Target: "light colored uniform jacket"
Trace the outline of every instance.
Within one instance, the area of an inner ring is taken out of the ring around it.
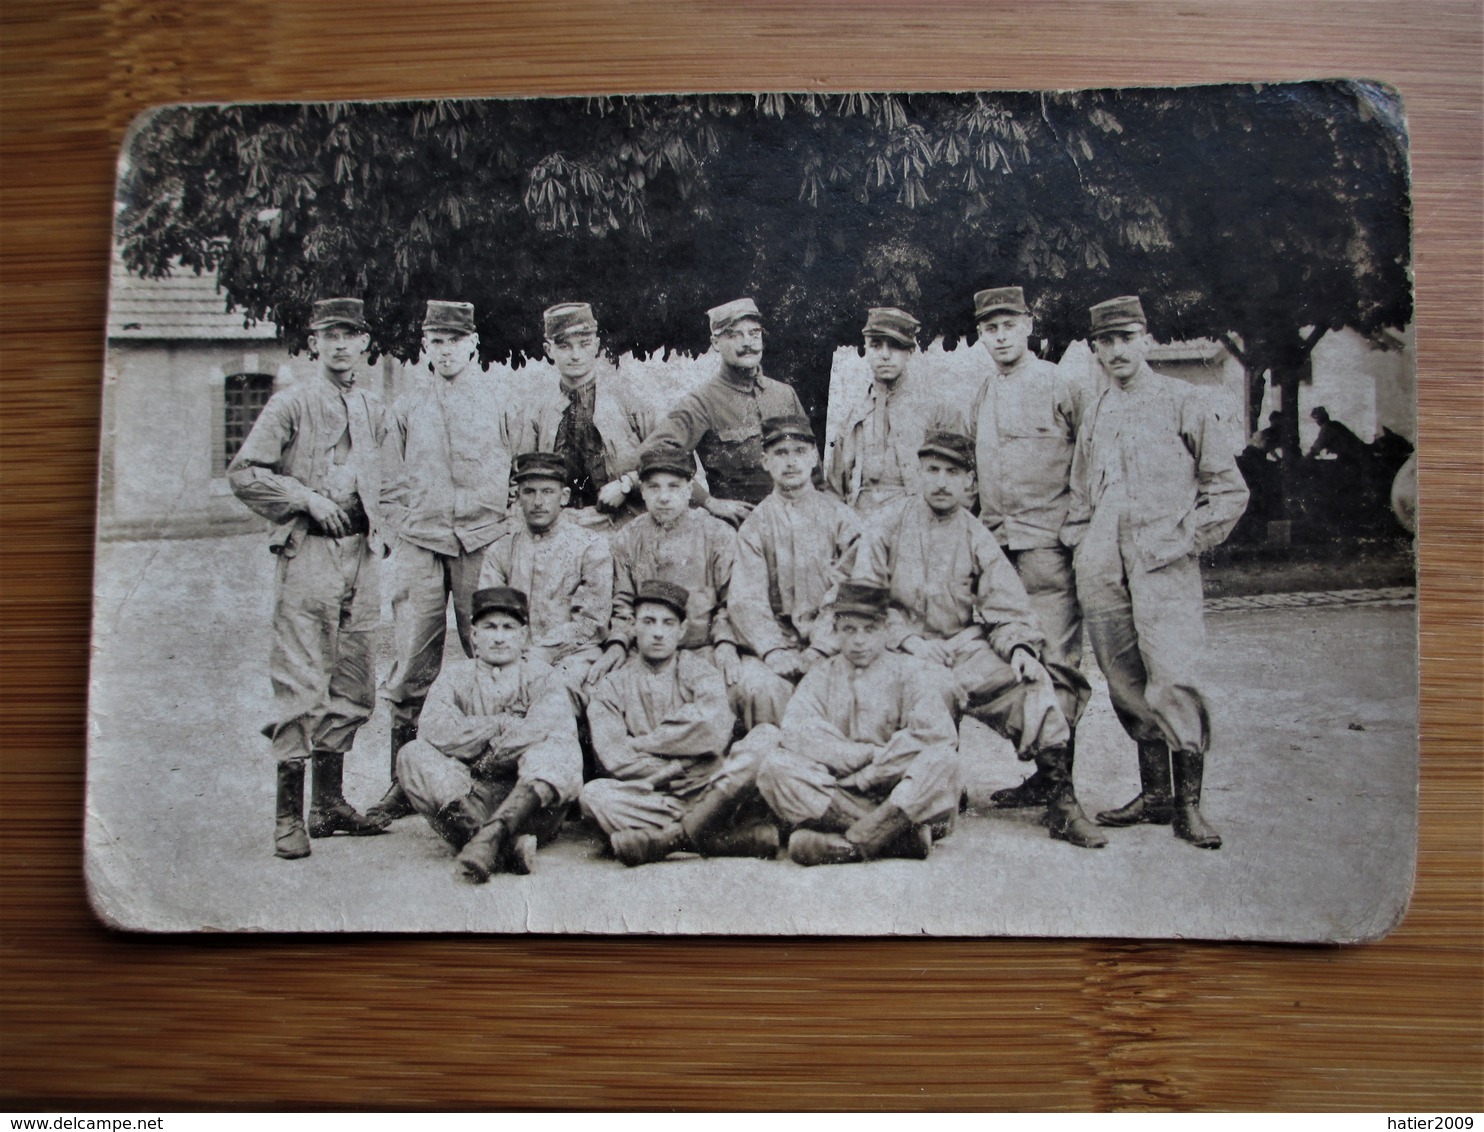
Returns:
[[[682,649],[658,672],[637,655],[600,680],[589,702],[588,715],[597,760],[608,775],[623,780],[648,778],[672,766],[675,758],[687,760],[687,777],[695,777],[717,766],[731,739],[734,719],[720,672],[702,656]]]
[[[886,438],[881,435],[881,387],[873,380],[850,405],[836,438],[826,479],[830,489],[849,505],[857,506],[863,487],[871,483],[871,470],[887,469],[890,478],[900,475],[903,495],[918,495],[920,477],[918,452],[930,421],[939,413],[922,377],[909,371],[902,376],[890,394],[887,412],[889,427]]]
[[[976,626],[997,655],[1007,661],[1016,646],[1026,646],[1039,658],[1044,640],[1019,577],[983,523],[961,507],[942,519],[921,499],[907,499],[863,535],[853,571],[854,580],[889,588],[888,641],[894,649],[913,634],[928,639],[949,639]]]
[[[1120,543],[1127,537],[1141,569],[1152,571],[1223,542],[1245,510],[1248,492],[1220,423],[1191,384],[1155,372],[1145,363],[1124,388],[1111,384],[1093,401],[1083,421],[1072,469],[1070,510],[1061,541],[1076,548],[1105,499],[1112,497],[1120,509]]]
[[[640,447],[656,426],[656,415],[652,407],[631,391],[615,368],[604,366],[595,375],[593,423],[602,439],[605,468],[610,481],[629,473],[637,473]],[[554,452],[560,421],[568,406],[568,399],[558,382],[552,382],[515,430],[515,453],[534,451]]]
[[[1002,547],[1013,550],[1057,547],[1070,503],[1070,471],[1086,393],[1053,364],[1028,353],[1009,373],[1000,373],[992,361],[965,413],[945,405],[932,426],[966,434],[974,440],[980,517]]]
[[[536,537],[522,521],[519,527],[507,527],[487,550],[477,587],[510,586],[528,594],[531,640],[529,655],[552,664],[601,643],[612,611],[613,560],[606,539],[573,523],[564,513],[546,533]]]
[[[812,648],[827,655],[836,651],[831,629],[832,619],[824,610],[837,584],[846,577],[860,533],[858,516],[838,500],[807,485],[797,499],[787,500],[776,491],[763,500],[742,524],[737,534],[737,548],[728,600],[728,618],[739,641],[760,658],[777,649]]]
[[[513,452],[510,424],[501,392],[492,377],[473,367],[451,381],[435,375],[421,380],[398,401],[393,416],[396,444],[401,459],[393,496],[401,517],[401,537],[432,552],[451,557],[481,549],[494,539],[506,514]]]
[[[320,374],[273,395],[265,406],[228,470],[233,493],[250,509],[277,525],[270,539],[271,552],[293,558],[310,524],[306,502],[312,492],[324,495],[343,507],[353,495],[358,495],[369,520],[368,548],[378,558],[386,554],[395,525],[382,509],[387,487],[383,476],[389,428],[383,402],[372,393],[356,386],[342,392],[328,377]],[[335,447],[348,430],[351,444],[346,464],[335,464]]]
[[[671,528],[663,528],[648,514],[639,517],[614,535],[611,544],[614,566],[613,607],[606,641],[632,645],[634,634],[634,605],[639,583],[656,578],[677,584],[689,590],[687,629],[681,648],[698,648],[711,644],[736,641],[725,611],[736,549],[736,533],[727,523],[693,507],[682,514]]]

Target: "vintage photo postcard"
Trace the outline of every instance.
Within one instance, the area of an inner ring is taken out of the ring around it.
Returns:
[[[759,94],[159,107],[136,121],[119,159],[100,462],[86,826],[86,874],[98,916],[129,930],[1106,936],[1348,942],[1379,938],[1405,914],[1416,858],[1418,734],[1414,341],[1408,143],[1400,97],[1377,82],[1328,81],[1177,88],[927,94]]]

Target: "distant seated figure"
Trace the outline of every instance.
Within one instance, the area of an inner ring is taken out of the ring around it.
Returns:
[[[843,582],[832,607],[840,652],[814,665],[795,691],[780,727],[760,726],[739,745],[759,750],[758,790],[781,821],[794,828],[787,845],[790,859],[807,866],[863,861],[885,856],[925,859],[932,848],[932,826],[951,821],[961,794],[957,734],[945,700],[919,660],[887,650],[887,589],[869,584]]]
[[[423,708],[418,738],[400,748],[396,774],[415,810],[425,816],[434,830],[459,852],[457,874],[479,884],[501,869],[522,874],[531,872],[535,849],[557,837],[567,807],[581,788],[582,764],[572,699],[549,665],[522,656],[529,639],[526,594],[506,586],[476,590],[471,603],[473,658],[444,668],[432,687]]]
[[[1309,459],[1315,459],[1326,453],[1346,462],[1358,463],[1364,461],[1369,455],[1369,446],[1359,439],[1357,435],[1345,425],[1332,419],[1324,406],[1317,406],[1311,412],[1311,418],[1319,424],[1319,432],[1307,455]]]
[[[1281,410],[1274,410],[1269,414],[1267,426],[1253,434],[1248,443],[1249,450],[1255,451],[1268,460],[1280,461],[1282,457],[1282,434],[1285,415]]]
[[[638,584],[634,606],[634,653],[593,688],[588,706],[588,718],[597,759],[605,776],[587,782],[580,795],[581,811],[607,835],[615,857],[630,867],[661,860],[673,852],[687,850],[710,856],[775,857],[780,838],[760,804],[754,806],[756,762],[751,750],[739,744],[729,752],[734,720],[722,674],[696,650],[679,648],[686,631],[691,596],[683,586],[652,578]]]

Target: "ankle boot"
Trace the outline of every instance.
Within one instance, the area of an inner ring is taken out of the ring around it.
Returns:
[[[287,859],[300,859],[310,855],[311,849],[304,822],[304,791],[305,761],[301,758],[281,761],[277,763],[277,813],[275,831],[275,856]]]
[[[1035,756],[1038,768],[1050,784],[1051,796],[1048,801],[1044,822],[1052,837],[1083,848],[1100,848],[1106,846],[1107,839],[1086,816],[1075,796],[1072,772],[1072,750],[1066,746],[1055,746],[1038,751]]]
[[[1199,752],[1177,751],[1172,753],[1175,797],[1172,825],[1176,836],[1200,848],[1220,849],[1223,838],[1204,820],[1199,808],[1202,789],[1204,756]]]
[[[992,808],[1003,809],[1038,807],[1045,806],[1050,799],[1049,787],[1044,775],[1037,769],[1018,786],[996,790],[990,796],[990,804]]]
[[[479,831],[489,816],[489,812],[475,793],[471,792],[447,803],[428,819],[433,830],[457,851],[463,848]]]
[[[805,866],[850,863],[864,860],[855,844],[845,838],[842,834],[801,828],[793,830],[788,842],[788,857],[796,863]]]
[[[336,752],[315,751],[313,755],[312,793],[313,801],[309,817],[308,830],[310,838],[324,838],[340,832],[353,836],[368,836],[387,832],[385,824],[367,818],[355,810],[343,797],[343,776],[344,754]]]
[[[855,823],[872,811],[871,807],[858,801],[854,796],[837,789],[832,794],[828,807],[823,814],[807,823],[810,828],[825,832],[843,833]]]
[[[1095,816],[1098,824],[1111,827],[1122,827],[1140,824],[1169,824],[1172,819],[1172,795],[1171,758],[1167,745],[1161,740],[1138,742],[1138,761],[1142,792],[1123,807],[1100,812]]]
[[[529,782],[518,782],[493,815],[465,845],[456,858],[456,874],[473,883],[485,883],[505,860],[507,851],[533,816],[546,804],[537,788]]]
[[[401,748],[418,737],[416,724],[393,721],[390,744],[390,786],[382,798],[367,810],[366,817],[383,825],[415,813],[415,808],[401,786],[397,774],[397,759]]]
[[[922,847],[924,839],[928,850],[931,846],[931,835],[927,826],[914,823],[901,809],[891,802],[885,802],[850,827],[844,835],[845,839],[855,845],[862,859],[868,860],[883,856],[897,856],[926,857],[927,853]]]
[[[757,820],[729,829],[711,831],[704,835],[700,843],[700,851],[707,857],[750,857],[768,860],[775,859],[780,845],[780,837],[777,827],[771,822],[764,819]]]

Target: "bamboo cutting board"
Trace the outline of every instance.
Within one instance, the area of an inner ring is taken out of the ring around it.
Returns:
[[[1481,7],[1477,4],[1003,4],[852,5],[599,3],[274,5],[263,0],[84,4],[11,0],[0,19],[3,397],[3,587],[0,591],[0,863],[4,985],[0,1089],[7,1105],[613,1107],[1347,1108],[1437,1112],[1484,1107],[1484,829],[1481,782],[1481,429]],[[158,102],[673,90],[1035,88],[1340,76],[1390,80],[1407,98],[1413,142],[1423,500],[1423,736],[1420,867],[1411,913],[1383,943],[1348,949],[1027,941],[575,939],[143,938],[107,932],[90,915],[82,885],[80,836],[94,491],[114,153],[133,114]]]

